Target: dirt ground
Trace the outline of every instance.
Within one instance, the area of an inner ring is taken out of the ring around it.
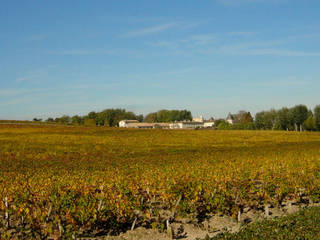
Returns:
[[[207,236],[212,237],[222,232],[227,231],[234,233],[240,230],[241,226],[267,218],[275,218],[294,213],[305,207],[320,206],[320,203],[306,204],[299,204],[288,201],[279,208],[278,207],[268,206],[264,209],[258,211],[249,209],[245,209],[242,213],[238,215],[238,219],[236,220],[228,216],[216,215],[210,216],[202,222],[200,223],[195,222],[190,219],[177,219],[173,222],[169,224],[164,232],[160,232],[154,229],[148,229],[141,227],[137,227],[136,229],[128,231],[117,236],[107,236],[95,238],[78,238],[82,240],[133,240],[164,240],[181,239],[188,240],[203,239]]]

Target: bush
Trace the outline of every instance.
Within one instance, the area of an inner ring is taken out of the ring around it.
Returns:
[[[255,130],[256,128],[255,124],[253,123],[239,123],[233,124],[233,125],[226,122],[221,122],[217,127],[218,130]]]

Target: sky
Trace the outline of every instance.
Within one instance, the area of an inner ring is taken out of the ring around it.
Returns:
[[[305,103],[311,109],[320,103],[320,0],[163,0],[159,1],[141,0],[119,0],[72,1],[0,0],[0,119],[25,119],[55,117],[66,115],[84,115],[91,111],[101,111],[107,108],[124,108],[139,114],[145,114],[162,109],[188,109],[196,116],[223,118],[230,112],[242,110],[250,111],[253,115],[259,111]]]

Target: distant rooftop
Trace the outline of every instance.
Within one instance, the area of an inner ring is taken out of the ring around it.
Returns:
[[[138,123],[140,121],[136,120],[121,120],[124,121],[126,123]]]

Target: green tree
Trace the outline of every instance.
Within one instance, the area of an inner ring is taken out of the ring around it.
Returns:
[[[168,110],[161,110],[157,112],[157,122],[171,122],[172,120],[170,116],[170,111]]]
[[[292,108],[292,115],[295,126],[296,126],[295,129],[298,130],[302,131],[302,125],[304,122],[308,117],[308,108],[304,105],[296,105],[296,106]]]
[[[119,122],[122,120],[137,120],[138,116],[136,116],[133,112],[129,112],[124,109],[105,109],[105,110],[95,113],[97,112],[91,112],[84,118],[95,119],[97,125],[102,126],[107,126],[111,127],[118,126]]]
[[[94,120],[96,125],[101,126],[108,126],[112,127],[118,125],[119,121],[124,120],[138,120],[142,121],[143,117],[143,115],[138,115],[140,116],[135,115],[133,112],[127,111],[124,109],[106,109],[100,112],[96,112],[92,111],[85,116],[81,117],[81,116],[76,115],[71,118],[69,116],[65,115],[61,117],[54,120],[55,122],[64,123],[80,124],[84,124],[84,122],[88,123],[87,119],[91,119]],[[94,121],[88,121],[91,125]]]
[[[148,122],[152,123],[157,122],[157,114],[155,111],[154,113],[150,113],[145,116],[144,121],[144,122]]]
[[[71,123],[71,118],[67,115],[63,115],[62,117],[54,119],[56,120],[54,121],[62,124],[67,124]]]
[[[230,130],[232,127],[232,125],[225,121],[224,122],[222,121],[217,125],[217,129],[220,130]]]
[[[77,125],[79,125],[83,123],[83,120],[80,116],[76,115],[72,117],[71,118],[71,123]]]
[[[97,117],[97,113],[93,111],[92,111],[86,116],[90,119],[95,119],[95,121]]]
[[[186,110],[168,110],[164,109],[157,112],[148,114],[145,118],[144,121],[147,122],[167,122],[184,121],[188,120],[191,121],[192,119],[192,115],[190,111]]]
[[[316,124],[316,127],[319,132],[320,130],[320,105],[317,105],[314,110],[314,116]]]
[[[104,112],[100,112],[98,113],[97,113],[96,117],[96,121],[98,126],[104,126],[105,124],[105,116]]]
[[[137,119],[139,122],[143,122],[144,117],[141,113],[140,115],[137,115]]]
[[[277,116],[275,126],[276,129],[281,130],[293,130],[294,128],[294,123],[292,115],[292,111],[286,107],[285,107],[277,111]]]
[[[304,121],[303,126],[304,129],[310,131],[315,131],[317,129],[316,122],[314,118],[312,113],[308,115],[310,116]]]
[[[255,117],[255,121],[257,129],[268,130],[276,129],[275,128],[275,126],[277,118],[277,111],[273,109],[272,109],[268,111],[266,111],[258,112]]]
[[[215,119],[215,124],[213,124],[217,127],[218,127],[220,123],[229,123],[224,119],[217,119],[216,121]]]
[[[248,123],[252,123],[253,121],[253,117],[252,117],[250,112],[243,111],[239,111],[239,113],[235,115],[236,121],[237,122],[243,124]]]

